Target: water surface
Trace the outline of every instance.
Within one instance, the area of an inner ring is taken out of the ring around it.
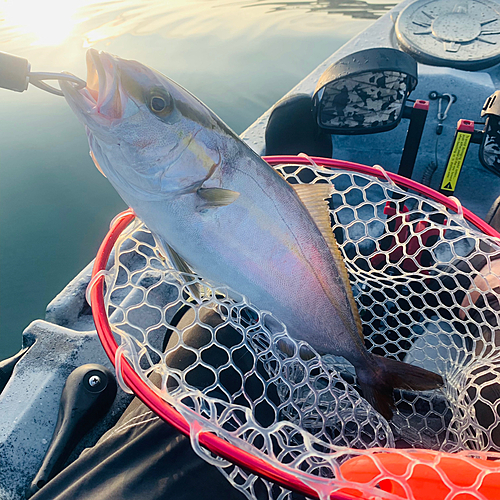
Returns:
[[[358,0],[275,1],[265,0],[113,0],[105,2],[89,0],[46,0],[42,1],[4,0],[0,5],[0,50],[28,58],[34,71],[68,71],[85,78],[85,51],[91,47],[143,62],[180,83],[212,108],[235,132],[240,133],[328,56],[396,3]],[[125,205],[90,160],[85,132],[63,99],[31,87],[24,94],[0,90],[0,360],[19,350],[23,330],[32,320],[43,319],[46,305],[94,257],[111,220]]]

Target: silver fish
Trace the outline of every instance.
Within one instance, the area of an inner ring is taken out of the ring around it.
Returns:
[[[247,146],[210,110],[195,97],[176,83],[142,64],[91,49],[87,54],[87,87],[79,91],[69,83],[60,82],[65,98],[79,119],[86,127],[93,160],[124,200],[162,242],[181,270],[191,269],[210,281],[222,283],[247,296],[256,307],[270,312],[285,323],[291,337],[306,341],[318,352],[343,356],[353,364],[365,398],[386,418],[391,418],[394,405],[393,387],[423,390],[436,388],[444,382],[439,375],[414,366],[370,354],[364,346],[361,324],[344,264],[332,233],[326,200],[331,194],[328,184],[302,185],[295,189]]]

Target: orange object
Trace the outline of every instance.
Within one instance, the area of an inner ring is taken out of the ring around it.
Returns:
[[[404,499],[413,500],[500,500],[500,461],[478,459],[459,454],[453,455],[430,451],[407,451],[389,451],[358,456],[342,464],[340,470],[344,480],[369,486],[397,495]],[[353,483],[347,488],[342,488],[338,493],[345,493],[360,498],[368,498],[362,487],[358,490]]]

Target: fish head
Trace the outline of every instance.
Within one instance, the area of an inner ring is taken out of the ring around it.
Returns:
[[[126,60],[91,48],[87,53],[87,87],[78,89],[68,82],[61,82],[61,88],[68,103],[78,118],[86,126],[92,157],[99,170],[106,176],[130,206],[133,199],[155,200],[196,190],[211,176],[220,164],[224,138],[234,135],[213,112],[181,86],[154,70],[136,61]]]

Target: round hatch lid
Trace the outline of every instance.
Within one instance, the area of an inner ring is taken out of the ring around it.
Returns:
[[[402,49],[414,56],[419,61],[426,64],[455,67],[460,69],[475,70],[486,68],[500,61],[500,4],[489,0],[417,0],[402,10],[397,19],[395,29],[398,40]]]

